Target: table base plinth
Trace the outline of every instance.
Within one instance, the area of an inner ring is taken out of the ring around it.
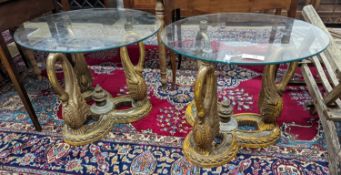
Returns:
[[[274,144],[280,137],[280,128],[275,124],[267,124],[263,122],[263,118],[260,114],[252,113],[243,113],[239,114],[236,114],[232,116],[237,120],[238,124],[238,128],[239,129],[235,130],[235,135],[240,146],[246,148],[262,148],[267,147]],[[243,130],[243,127],[251,127],[254,129],[250,129],[244,128]]]
[[[134,99],[128,95],[127,96],[123,96],[112,98],[111,99],[112,104],[113,102],[114,108],[114,109],[108,113],[107,113],[112,119],[114,123],[130,123],[141,119],[147,115],[151,110],[152,106],[148,98],[140,101],[134,101]],[[130,108],[126,109],[117,109],[122,106],[126,106],[127,105],[131,106]]]
[[[274,144],[280,137],[281,132],[279,127],[276,123],[276,119],[280,116],[283,108],[283,103],[282,94],[286,86],[291,78],[292,78],[297,66],[298,62],[292,62],[289,66],[282,79],[279,83],[275,83],[275,80],[278,68],[278,65],[269,65],[265,66],[262,82],[262,88],[260,93],[259,102],[259,109],[261,114],[249,113],[244,113],[233,115],[233,118],[238,122],[238,127],[236,130],[232,131],[235,135],[237,140],[241,147],[252,148],[260,148],[267,147]],[[197,118],[199,109],[195,103],[196,101],[194,100],[187,106],[185,114],[186,119],[188,123],[193,127],[198,119]],[[194,95],[202,96],[201,92]],[[251,127],[254,129],[249,129],[244,127]],[[203,86],[202,84],[198,84],[199,86]]]
[[[190,132],[186,137],[183,144],[183,152],[188,161],[192,163],[201,167],[205,167],[207,168],[221,166],[227,163],[236,157],[237,152],[239,151],[239,147],[237,143],[237,141],[234,135],[225,133],[224,134],[220,134],[221,136],[221,142],[220,144],[216,144],[210,149],[212,150],[208,152],[207,150],[202,150],[198,147],[197,146],[194,140],[193,132]]]
[[[108,97],[109,107],[113,106],[112,110],[108,112],[102,110],[101,106],[92,106],[93,110],[101,113],[96,115],[96,114],[90,110],[90,106],[87,104],[85,99],[89,99],[92,95],[92,81],[90,72],[87,67],[83,54],[74,54],[72,57],[76,64],[73,68],[66,56],[62,54],[50,54],[47,60],[47,71],[49,79],[54,89],[62,102],[63,111],[62,113],[65,124],[63,131],[64,140],[71,145],[77,146],[91,143],[104,137],[112,128],[112,124],[117,123],[128,123],[136,121],[147,115],[150,111],[152,106],[147,96],[147,86],[143,78],[142,73],[145,54],[145,50],[143,42],[139,42],[140,58],[137,65],[132,64],[126,47],[119,48],[123,67],[126,77],[127,86],[129,91],[127,95],[113,98],[107,91]],[[63,69],[65,81],[65,85],[63,88],[58,81],[55,69],[56,62],[61,62]],[[132,106],[127,109],[119,109],[120,107],[126,105]]]
[[[263,122],[263,118],[260,114],[252,113],[241,113],[233,115],[233,118],[237,121],[238,125],[237,129],[233,131],[237,139],[238,143],[241,147],[248,148],[262,148],[267,147],[274,144],[280,137],[280,128],[275,124],[267,124]],[[185,114],[186,120],[192,127],[196,118],[196,109],[193,101],[187,106]],[[251,127],[256,128],[251,130],[240,129],[244,127]]]

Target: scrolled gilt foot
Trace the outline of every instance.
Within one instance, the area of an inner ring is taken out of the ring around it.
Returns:
[[[265,124],[262,119],[262,116],[258,114],[252,113],[244,113],[240,114],[236,114],[232,116],[237,120],[239,127],[235,132],[235,135],[239,145],[242,147],[247,148],[262,148],[267,147],[274,144],[280,137],[280,128],[275,124]],[[255,129],[250,129],[249,127],[253,127]],[[247,127],[248,128],[243,128],[243,127]]]
[[[147,115],[151,110],[152,106],[149,100],[145,99],[140,101],[135,101],[131,96],[127,95],[128,96],[123,96],[112,98],[110,100],[114,105],[114,109],[110,112],[107,114],[111,116],[114,123],[130,123],[141,119]],[[118,109],[122,106],[131,106],[130,108],[126,109]]]
[[[183,144],[183,152],[186,158],[192,163],[198,166],[203,167],[208,167],[206,168],[221,166],[227,163],[237,156],[236,155],[239,150],[239,148],[236,137],[234,135],[225,133],[221,135],[221,143],[217,144],[213,144],[211,151],[208,151],[198,150],[195,142],[193,138],[193,132],[190,132],[186,137]]]
[[[96,141],[104,137],[112,128],[112,121],[110,117],[106,115],[92,116],[90,111],[90,107],[86,103],[84,98],[82,97],[77,78],[76,77],[71,65],[67,59],[63,54],[50,54],[47,60],[47,69],[48,77],[54,89],[62,102],[62,113],[65,124],[63,130],[63,135],[65,142],[75,146],[83,145],[91,143]],[[63,68],[65,80],[65,89],[60,85],[57,79],[56,73],[54,68],[57,61],[61,62]]]
[[[93,123],[86,123],[79,128],[78,129],[74,129],[72,128],[68,125],[64,125],[63,130],[63,137],[65,142],[71,145],[75,146],[79,146],[89,144],[99,140],[103,138],[110,132],[112,128],[113,122],[111,117],[107,115],[103,115],[98,117],[98,120],[93,121]]]

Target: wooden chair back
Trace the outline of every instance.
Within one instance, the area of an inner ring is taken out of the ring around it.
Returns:
[[[259,12],[271,10],[275,10],[275,12],[279,14],[282,10],[286,10],[292,12],[290,13],[294,13],[289,15],[293,15],[296,11],[296,7],[292,8],[291,7],[293,0],[255,0],[249,1],[251,0],[231,0],[227,1],[221,0],[196,0],[189,3],[188,4],[188,9],[194,13],[207,13],[230,12]]]
[[[55,1],[53,0],[17,0],[13,1],[9,1],[1,4],[0,7],[0,32],[10,29],[12,29],[18,26],[24,22],[39,16],[48,12],[54,11],[56,7],[55,5]]]
[[[209,13],[228,12],[272,12],[272,11],[276,14],[280,14],[284,11],[286,11],[288,16],[293,18],[296,16],[297,6],[297,0],[227,0],[229,1],[223,0],[195,0],[191,1],[183,0],[164,0],[165,10],[165,18],[166,23],[171,22],[172,12],[177,9],[180,9],[182,15],[187,16],[191,16],[201,14]]]
[[[71,10],[71,7],[70,0],[57,0],[58,5],[61,6],[62,10],[66,11],[73,10],[72,8]],[[112,5],[114,2],[110,0],[101,0],[100,2],[101,6],[103,6],[105,8],[112,7]],[[94,7],[89,3],[88,5],[91,7]],[[80,6],[81,6],[81,4],[77,5]]]
[[[301,66],[301,71],[312,99],[315,108],[319,116],[323,129],[327,145],[329,164],[329,170],[332,175],[341,175],[341,134],[340,136],[341,128],[341,76],[341,52],[336,43],[316,11],[311,5],[303,7],[302,15],[306,21],[319,27],[328,34],[331,42],[327,49],[323,52],[311,58],[310,59],[313,65],[308,64],[311,62],[303,63]],[[318,85],[315,76],[316,74],[320,77],[322,87]],[[310,69],[314,67],[314,71]]]

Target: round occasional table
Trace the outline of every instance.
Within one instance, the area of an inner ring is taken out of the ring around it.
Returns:
[[[200,166],[209,167],[222,165],[234,158],[240,146],[254,148],[269,146],[274,143],[280,136],[280,130],[275,121],[280,115],[283,107],[282,94],[287,84],[292,77],[299,61],[322,52],[329,45],[329,37],[320,29],[303,21],[281,16],[263,14],[243,13],[218,13],[187,18],[168,25],[161,33],[161,39],[166,46],[177,53],[189,58],[197,60],[199,69],[196,80],[194,94],[194,101],[186,108],[186,119],[193,127],[192,131],[186,137],[183,144],[183,152],[189,161]],[[229,102],[217,102],[217,89],[214,63],[246,65],[265,65],[262,82],[262,87],[258,103],[260,114],[246,113],[231,116]],[[286,72],[280,82],[275,82],[278,64],[290,63]],[[224,126],[229,132],[219,127]],[[255,129],[245,129],[250,127]]]
[[[87,144],[100,139],[110,131],[113,123],[126,123],[135,121],[145,116],[151,109],[151,105],[147,97],[147,87],[142,75],[145,54],[143,40],[155,34],[160,29],[160,21],[152,14],[140,11],[127,9],[113,9],[107,8],[97,9],[95,8],[63,12],[40,17],[21,25],[14,34],[15,41],[20,45],[26,48],[50,53],[47,59],[47,69],[48,77],[54,89],[62,102],[65,125],[63,131],[64,141],[72,145],[80,145]],[[100,87],[92,88],[92,80],[91,75],[84,58],[83,53],[112,49],[114,48],[120,48],[121,59],[126,77],[129,95],[114,98],[107,92]],[[126,46],[134,43],[138,43],[140,52],[140,57],[137,65],[133,65],[130,60]],[[58,82],[55,69],[56,62],[61,62],[64,73],[65,81],[64,89]],[[96,103],[90,107],[85,101],[91,96]],[[133,107],[123,110],[118,110],[118,106],[130,104]]]

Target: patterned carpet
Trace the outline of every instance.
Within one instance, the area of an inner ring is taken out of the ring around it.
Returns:
[[[329,174],[324,138],[317,116],[311,114],[306,106],[312,100],[304,86],[289,86],[284,95],[284,110],[278,122],[281,126],[282,133],[281,138],[275,145],[264,149],[241,149],[237,157],[227,164],[223,166],[210,169],[196,167],[187,162],[182,153],[182,139],[191,129],[184,119],[184,111],[186,106],[193,98],[193,90],[192,85],[195,79],[196,71],[195,62],[184,59],[177,76],[177,86],[175,90],[169,88],[165,90],[161,88],[160,77],[158,67],[158,54],[156,46],[148,46],[145,67],[143,74],[148,85],[148,92],[153,108],[149,115],[139,121],[129,124],[116,124],[108,136],[100,141],[86,146],[74,147],[63,142],[60,130],[63,124],[60,114],[60,104],[46,77],[40,81],[31,75],[24,78],[25,85],[44,130],[40,132],[35,132],[19,98],[10,84],[0,88],[0,172],[4,174],[18,172],[32,174],[200,174],[213,174],[264,175],[271,174],[278,175]],[[219,100],[228,97],[233,101],[234,113],[247,112],[257,112],[258,93],[261,87],[261,77],[262,67],[245,67],[222,65],[217,65]],[[110,92],[113,96],[127,93],[127,89],[117,50],[85,55],[93,74],[94,84],[99,84]],[[138,56],[137,47],[130,47],[129,51],[134,61]],[[39,61],[44,63],[44,55],[38,54]],[[302,78],[299,72],[295,76],[296,80]]]

